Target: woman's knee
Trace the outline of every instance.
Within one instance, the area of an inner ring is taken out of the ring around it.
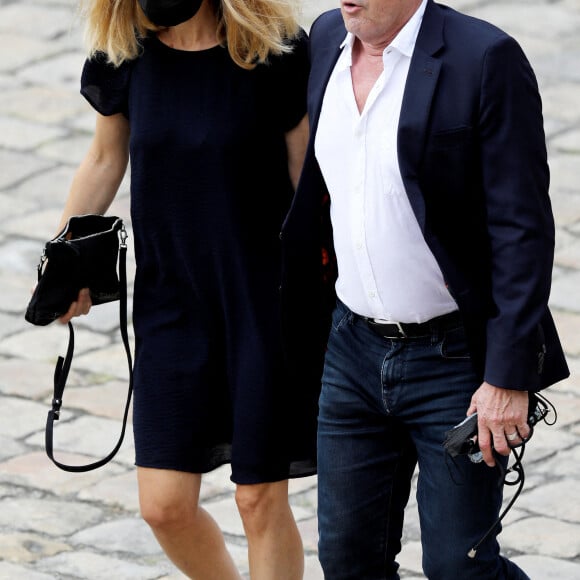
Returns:
[[[141,516],[150,527],[156,530],[168,528],[180,527],[189,523],[195,518],[198,502],[199,493],[196,483],[196,475],[160,470],[144,470],[140,469],[138,477],[139,485],[139,500]]]
[[[159,529],[173,527],[182,523],[187,516],[187,511],[180,501],[173,501],[161,500],[155,496],[152,497],[145,494],[140,498],[140,508],[141,516],[149,526],[155,529]]]
[[[266,527],[273,518],[278,519],[284,512],[289,511],[287,482],[270,483],[250,485],[238,485],[236,489],[235,500],[241,517],[246,528],[249,526],[255,528]]]

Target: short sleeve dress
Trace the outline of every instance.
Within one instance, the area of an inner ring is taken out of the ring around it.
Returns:
[[[245,485],[313,474],[315,470],[316,393],[306,391],[289,371],[280,339],[280,227],[294,195],[288,172],[285,133],[294,128],[306,113],[306,86],[308,74],[307,38],[304,32],[293,42],[293,50],[249,71],[236,66],[223,46],[200,51],[183,51],[170,48],[153,35],[143,40],[140,56],[115,68],[100,57],[85,61],[80,92],[101,115],[124,114],[130,123],[131,214],[136,260],[133,312],[135,336],[134,399],[133,419],[137,466],[205,473],[227,462],[232,464],[232,481]]]

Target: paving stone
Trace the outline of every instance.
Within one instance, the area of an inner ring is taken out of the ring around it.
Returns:
[[[27,204],[32,203],[36,209],[35,213],[23,209],[16,215],[33,219],[33,215],[37,215],[42,221],[37,223],[36,229],[25,229],[26,236],[43,243],[55,233],[73,177],[73,172],[70,166],[57,166],[53,165],[45,171],[32,175],[15,186],[11,188],[11,199],[25,200]],[[11,227],[11,220],[7,220],[6,227]]]
[[[41,59],[46,59],[59,50],[58,48],[52,47],[47,43],[37,39],[28,38],[14,33],[2,33],[0,36],[0,72],[11,73],[20,69],[25,65],[32,63]]]
[[[580,399],[571,392],[567,390],[567,384],[564,382],[547,389],[542,392],[556,408],[557,417],[554,427],[559,430],[578,422],[580,415]],[[552,413],[547,417],[554,418]],[[537,429],[543,428],[541,423]]]
[[[578,194],[580,191],[580,185],[577,178],[578,159],[577,155],[555,153],[551,157],[549,161],[551,176],[551,191],[566,194]]]
[[[580,84],[571,82],[557,83],[545,87],[542,93],[542,99],[545,116],[556,118],[569,124],[570,123],[574,124],[580,120],[580,110],[576,105],[580,100]]]
[[[66,130],[27,121],[5,117],[0,117],[0,147],[20,151],[26,151],[36,148],[45,143],[51,142],[56,139],[65,137],[68,134]]]
[[[317,558],[312,556],[305,557],[305,561],[304,580],[324,580],[324,576],[319,562]]]
[[[301,535],[305,553],[309,553],[318,554],[318,524],[316,516],[311,518],[302,520],[297,523],[300,534]]]
[[[48,396],[53,394],[53,377],[55,364],[51,363],[39,361],[24,361],[13,357],[12,359],[0,360],[0,393],[7,395],[12,395],[26,398],[31,400],[42,401]],[[70,380],[76,383],[76,373],[72,371]]]
[[[66,354],[69,332],[67,326],[62,325],[57,322],[43,327],[30,325],[29,323],[23,322],[25,330],[2,341],[0,345],[0,354],[8,356],[19,356],[33,360],[56,362],[57,356]],[[76,369],[84,368],[80,363],[82,353],[90,350],[104,347],[110,342],[107,337],[86,331],[78,328],[75,332],[75,353],[73,363]],[[100,366],[104,373],[107,369],[107,366]],[[24,304],[22,311],[26,310]]]
[[[557,153],[560,153],[566,155],[575,155],[577,160],[580,160],[580,130],[571,130],[566,132],[565,132],[553,140],[552,145]]]
[[[534,3],[526,0],[508,1],[485,3],[471,11],[473,15],[489,21],[517,37],[520,34],[528,34],[551,40],[555,37],[560,37],[568,35],[574,35],[580,27],[580,12],[562,8],[558,4],[542,2]],[[522,17],[525,12],[525,18]]]
[[[78,14],[72,4],[64,5],[43,6],[19,2],[20,5],[9,4],[0,8],[0,34],[9,33],[17,33],[29,37],[51,41],[60,36],[67,33],[78,21]],[[37,26],[40,21],[43,26]]]
[[[580,222],[580,196],[560,194],[552,189],[551,199],[552,201],[552,210],[554,214],[554,220],[560,229],[568,226],[573,227]],[[559,243],[561,238],[568,234],[568,231],[558,230],[556,237],[556,242]]]
[[[81,368],[105,379],[109,380],[113,378],[118,378],[122,380],[128,381],[129,375],[128,365],[126,353],[122,344],[118,342],[113,345],[98,349],[84,355],[75,356],[75,363],[77,370]],[[132,338],[130,336],[130,343],[131,351],[134,352],[134,347]],[[93,333],[93,337],[100,335]]]
[[[26,304],[30,298],[32,289],[36,283],[37,279],[37,270],[43,247],[39,242],[24,239],[24,235],[12,232],[11,238],[0,247],[0,260],[1,258],[0,274],[9,271],[27,278],[29,285],[29,292],[18,299],[21,304]],[[4,309],[9,305],[9,301],[3,301]]]
[[[125,474],[126,468],[114,463],[109,463],[104,469],[72,474],[59,469],[50,460],[43,449],[42,451],[23,453],[20,457],[15,457],[0,464],[0,481],[12,483],[11,484],[48,492],[60,497],[78,496],[79,499],[95,499],[89,494],[81,492],[101,483],[113,480],[117,474]],[[81,458],[77,455],[59,453],[58,458],[65,463],[80,464],[86,457]],[[111,495],[108,502],[101,502],[105,504],[114,505],[115,496]],[[111,484],[108,489],[112,491]]]
[[[0,533],[0,561],[27,563],[33,562],[41,558],[72,550],[71,546],[65,543],[42,537],[34,534],[20,533],[4,534]]]
[[[72,137],[51,142],[40,147],[36,150],[38,155],[43,158],[71,166],[71,170],[76,169],[85,156],[89,148],[91,140],[89,136],[77,134]]]
[[[533,513],[559,519],[563,521],[576,524],[580,522],[580,487],[575,481],[563,480],[548,483],[529,492],[518,499],[518,505],[520,509],[526,509]],[[576,541],[580,542],[580,536],[579,534]]]
[[[77,115],[68,121],[69,126],[79,132],[92,134],[94,132],[95,124],[95,111],[86,103],[87,108],[84,114]],[[81,98],[84,103],[84,98],[75,92],[71,92],[71,95],[76,95],[76,99]],[[122,184],[120,191],[124,190]]]
[[[0,580],[54,580],[54,576],[38,572],[24,566],[22,566],[0,561]]]
[[[5,314],[0,311],[0,340],[13,334],[21,330],[22,328],[22,316],[16,316],[13,314]],[[2,388],[2,383],[4,377],[0,376],[0,391]],[[24,367],[21,363],[21,373]]]
[[[4,219],[3,221],[9,218],[13,215],[20,215],[24,212],[32,212],[35,208],[35,204],[32,202],[25,199],[20,199],[12,191],[9,193],[0,193],[0,215],[2,215]],[[8,237],[6,233],[2,232],[0,239],[0,243],[4,243]],[[15,198],[20,200],[17,206],[14,202]],[[4,171],[3,167],[2,171]]]
[[[16,502],[5,502],[0,513],[0,527],[9,528],[21,532],[34,532],[44,534],[53,537],[60,537],[74,533],[88,526],[94,525],[102,516],[102,512],[99,508],[78,502],[70,501],[57,501],[44,498],[35,498],[25,497]]]
[[[580,272],[573,272],[564,277],[559,278],[553,281],[550,301],[555,307],[566,311],[570,311],[576,314],[580,313],[580,302],[578,299],[578,288],[580,288]],[[572,356],[577,356],[578,352],[572,352]]]
[[[16,456],[25,452],[26,450],[26,446],[14,440],[13,436],[0,435],[0,480],[2,476],[2,462],[12,457]]]
[[[177,572],[167,575],[166,575],[159,579],[160,580],[185,580],[187,576],[185,576],[178,571],[175,571]]]
[[[126,513],[139,514],[138,488],[137,483],[136,469],[132,468],[128,471],[116,475],[117,466],[113,463],[109,463],[103,470],[99,481],[87,487],[85,486],[78,494],[78,499],[99,503],[103,505],[121,508]],[[218,493],[217,489],[213,492]]]
[[[82,409],[84,411],[93,415],[119,420],[123,415],[124,410],[128,393],[128,380],[126,381],[108,381],[102,384],[97,384],[93,386],[68,387],[65,391],[66,399],[66,404],[68,408]],[[132,414],[129,412],[128,421],[129,426],[132,421]]]
[[[505,527],[501,535],[502,548],[507,549],[513,549],[518,551],[557,558],[567,558],[572,559],[580,555],[580,524],[572,524],[548,517],[534,517],[525,519]]]
[[[72,576],[74,578],[83,579],[87,578],[87,570],[90,570],[90,580],[109,580],[113,578],[127,580],[151,580],[156,579],[166,570],[167,566],[146,566],[111,557],[84,551],[77,552],[60,554],[53,557],[44,559],[38,564],[39,568],[56,574]]]
[[[5,90],[12,90],[17,88],[22,87],[22,83],[15,78],[13,74],[1,71],[0,72],[0,89]]]
[[[30,64],[23,68],[19,68],[17,75],[22,80],[42,86],[55,86],[67,89],[71,91],[77,91],[80,87],[80,77],[84,63],[86,57],[83,52],[77,51],[66,51],[56,47],[53,50],[60,53],[49,59],[45,58]]]
[[[54,426],[54,453],[60,457],[63,452],[82,454],[98,459],[106,456],[115,447],[121,431],[121,421],[116,421],[104,418],[89,416],[82,416],[69,420],[72,414],[69,410],[61,414],[61,419]],[[131,466],[134,464],[134,451],[131,431],[129,430],[118,453],[115,457],[115,461]],[[44,446],[44,430],[27,438],[26,443],[30,445]]]
[[[151,555],[161,555],[162,551],[148,525],[141,518],[125,518],[106,522],[97,525],[83,530],[71,536],[68,540],[79,549],[85,548],[91,550],[95,549],[102,554],[129,553],[144,559]]]
[[[580,564],[576,562],[570,562],[565,560],[547,557],[532,554],[514,557],[513,561],[523,569],[527,571],[531,578],[539,580],[575,580],[580,578]]]
[[[47,411],[46,406],[34,401],[28,401],[22,398],[6,396],[2,398],[2,419],[0,422],[0,435],[6,436],[10,436],[17,440],[43,429]]]
[[[543,460],[553,455],[556,451],[573,448],[579,443],[578,438],[567,430],[556,428],[556,426],[549,426],[542,423],[535,427],[532,438],[526,446],[524,461],[525,465],[530,465]]]
[[[290,502],[292,507],[299,507],[312,514],[313,516],[316,512],[318,503],[317,492],[316,486],[315,488],[298,493],[296,493],[291,490],[289,490],[291,500]]]
[[[26,178],[49,168],[54,167],[55,163],[51,160],[38,158],[37,156],[19,152],[6,151],[0,148],[0,165],[3,169],[0,173],[0,191],[5,191],[10,187],[15,185]]]
[[[415,541],[413,542],[406,542],[403,546],[401,552],[397,558],[402,570],[416,574],[422,574],[422,550],[420,542]]]
[[[2,226],[5,232],[13,235],[15,240],[13,246],[18,243],[22,246],[26,244],[24,248],[27,266],[32,262],[37,264],[41,255],[46,241],[57,234],[57,228],[61,218],[62,212],[62,206],[65,199],[64,194],[59,201],[59,208],[52,207],[45,210],[13,217]],[[18,247],[12,247],[11,251],[23,262],[20,256],[20,252]],[[25,270],[34,276],[36,275],[36,269],[32,270],[29,266]],[[34,250],[33,261],[30,260],[29,255]],[[18,238],[26,238],[25,241],[18,240]],[[33,282],[37,281],[33,276]]]
[[[572,480],[576,480],[580,479],[580,449],[576,446],[557,453],[534,466],[534,471],[539,474],[545,474],[545,480],[560,480],[564,478]],[[580,432],[576,435],[580,435]]]
[[[316,490],[317,481],[316,476],[307,476],[309,477],[296,478],[289,481],[289,493],[293,495],[300,494],[312,490]]]

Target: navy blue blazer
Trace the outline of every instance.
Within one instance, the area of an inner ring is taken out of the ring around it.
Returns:
[[[499,28],[428,0],[407,78],[398,130],[398,151],[400,168],[406,191],[422,232],[441,269],[464,320],[477,377],[502,388],[537,391],[570,375],[548,305],[552,274],[555,230],[548,190],[549,178],[541,102],[534,72],[517,42]],[[319,16],[310,30],[311,70],[308,99],[311,136],[301,180],[281,233],[284,267],[281,291],[288,356],[318,383],[330,313],[335,302],[332,240],[327,190],[314,154],[314,141],[325,89],[346,33],[339,9]]]

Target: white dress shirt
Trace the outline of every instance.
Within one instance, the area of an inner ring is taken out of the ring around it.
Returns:
[[[383,53],[384,69],[371,91],[361,114],[357,108],[351,75],[353,38],[349,32],[342,46],[342,51],[327,86],[315,141],[315,153],[330,194],[334,242],[338,265],[337,296],[355,313],[372,318],[402,322],[422,322],[457,309],[457,305],[447,290],[441,270],[425,241],[405,191],[398,163],[397,132],[404,90],[410,62],[426,4],[426,0]]]

